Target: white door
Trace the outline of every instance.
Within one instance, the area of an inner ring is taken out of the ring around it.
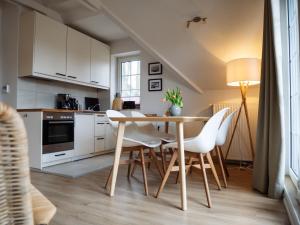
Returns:
[[[67,38],[67,78],[73,80],[81,81],[82,82],[90,83],[90,71],[91,67],[90,54],[90,37],[87,36],[73,29],[68,27]]]
[[[67,28],[65,25],[58,22],[43,15],[36,13],[35,22],[35,36],[34,59],[34,72],[43,74],[48,75],[64,77],[66,74],[66,48],[67,32]]]
[[[75,156],[81,156],[89,154],[94,152],[94,115],[90,114],[75,114],[75,131],[74,138],[75,152]]]
[[[92,83],[106,87],[110,87],[110,50],[108,46],[96,40],[92,39],[91,40],[91,83]]]

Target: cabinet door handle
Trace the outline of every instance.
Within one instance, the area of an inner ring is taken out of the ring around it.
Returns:
[[[66,155],[66,153],[63,153],[59,154],[55,154],[54,156],[56,157]]]
[[[98,122],[97,124],[100,125],[104,125],[105,123]]]
[[[97,140],[104,140],[104,138],[97,138]]]
[[[60,73],[56,73],[56,75],[60,76],[64,76],[65,77],[67,75]]]
[[[98,84],[100,82],[95,81],[91,81],[91,83],[95,83]]]
[[[67,76],[68,78],[77,79],[77,77],[75,76]]]

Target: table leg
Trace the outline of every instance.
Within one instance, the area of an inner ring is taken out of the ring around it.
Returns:
[[[114,193],[116,181],[118,170],[119,164],[122,148],[123,139],[125,128],[125,122],[119,122],[118,130],[117,135],[117,141],[116,145],[114,161],[112,173],[111,187],[110,190],[110,196],[114,196]]]
[[[179,157],[179,167],[181,186],[181,206],[182,210],[187,210],[187,204],[186,187],[186,183],[185,166],[185,162],[184,143],[184,135],[183,122],[177,122],[176,126],[177,134],[178,149]]]

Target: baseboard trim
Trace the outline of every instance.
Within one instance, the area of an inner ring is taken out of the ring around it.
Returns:
[[[289,177],[286,177],[285,181],[284,198],[283,200],[285,208],[286,208],[291,225],[300,225],[300,208],[299,204],[296,199],[296,195],[297,191],[296,188]]]

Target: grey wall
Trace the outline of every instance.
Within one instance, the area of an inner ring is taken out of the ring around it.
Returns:
[[[7,103],[14,107],[18,106],[17,105],[17,85],[18,63],[18,40],[19,20],[20,8],[16,6],[6,2],[3,2],[2,23],[2,60],[3,69],[2,72],[2,84],[10,84],[10,93],[2,93],[2,100]]]
[[[3,59],[2,54],[3,54],[2,43],[2,36],[0,33],[0,87],[2,87],[2,83],[3,71],[3,67],[2,63]],[[2,34],[2,18],[3,6],[3,2],[0,2],[0,31]],[[0,101],[2,101],[2,93],[0,89]]]
[[[56,94],[61,93],[67,93],[72,95],[70,96],[77,98],[80,104],[84,107],[84,97],[97,97],[97,89],[88,87],[59,82],[48,80],[43,80],[32,78],[18,78],[17,99],[17,108],[55,108],[55,102]]]

